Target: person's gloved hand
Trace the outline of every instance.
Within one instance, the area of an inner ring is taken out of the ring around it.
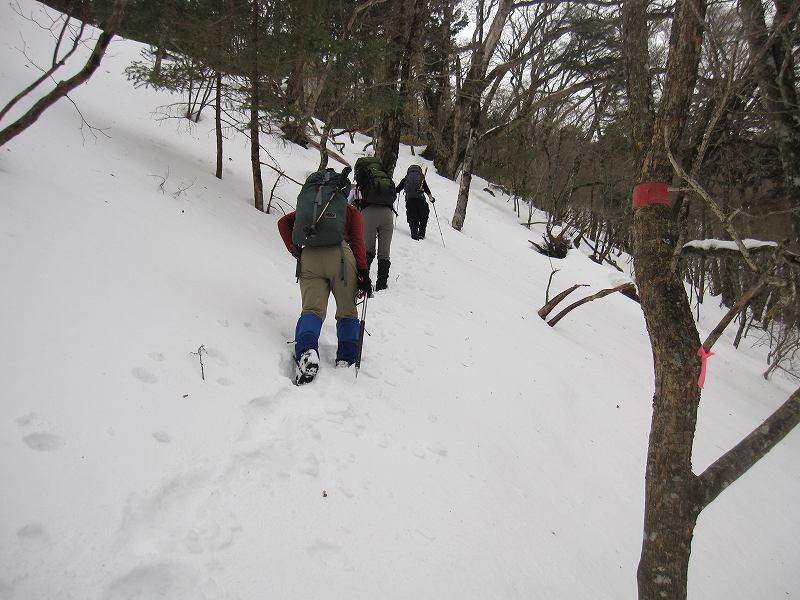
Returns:
[[[435,198],[431,196],[430,199],[430,201],[433,205],[435,202]]]
[[[372,292],[372,285],[368,270],[364,269],[358,271],[357,287],[359,292],[358,295],[359,298],[366,296],[369,296]]]

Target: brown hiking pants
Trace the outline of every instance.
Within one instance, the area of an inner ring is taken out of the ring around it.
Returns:
[[[334,246],[303,248],[301,255],[301,274],[299,282],[302,301],[302,313],[312,313],[325,320],[330,292],[332,292],[336,303],[336,319],[349,318],[358,318],[356,305],[357,285],[357,271],[355,258],[349,246],[345,241],[340,245]]]

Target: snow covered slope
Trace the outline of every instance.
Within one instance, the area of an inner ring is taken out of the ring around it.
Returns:
[[[552,263],[529,248],[541,233],[520,227],[506,200],[481,191],[486,183],[476,178],[463,234],[449,227],[457,188],[403,146],[397,173],[416,163],[427,167],[446,247],[432,218],[425,241],[411,241],[401,208],[393,242],[390,287],[370,301],[362,373],[332,369],[336,340],[332,316],[325,322],[321,342],[323,369],[314,385],[292,386],[290,347],[300,303],[293,262],[276,233],[276,215],[253,210],[247,141],[232,133],[226,143],[224,181],[215,180],[213,125],[156,118],[176,97],[130,86],[121,72],[141,52],[139,44],[116,39],[95,77],[71,95],[79,109],[64,99],[0,152],[0,600],[65,599],[460,598],[633,599],[642,526],[643,480],[653,381],[650,350],[639,305],[617,294],[579,308],[552,329],[538,317]],[[794,433],[703,513],[696,534],[690,574],[690,598],[717,599],[800,598],[798,499],[800,434]],[[710,363],[695,452],[697,471],[745,436],[794,389],[786,380],[764,381],[761,349],[733,350],[724,337]],[[0,8],[0,101],[2,105],[37,76],[19,49],[44,65],[53,49],[50,35],[3,4]],[[554,292],[580,281],[586,294],[616,283],[618,275],[575,251],[555,266]],[[318,153],[265,138],[272,157],[297,180],[316,168]],[[722,313],[713,305],[702,308],[701,327],[709,331]],[[360,135],[343,153],[353,163],[369,140]],[[24,14],[46,20],[40,4],[19,0]],[[284,179],[277,193],[292,202],[298,189]],[[276,173],[265,170],[265,188],[270,190]],[[105,135],[81,127],[81,116]]]

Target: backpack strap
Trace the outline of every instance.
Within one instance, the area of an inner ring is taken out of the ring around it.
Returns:
[[[317,191],[314,203],[314,210],[312,216],[312,222],[310,228],[313,232],[316,226],[316,225],[329,204],[333,194],[332,194],[324,208],[318,213],[318,209],[322,204],[322,193],[323,187],[327,184],[330,179],[330,171],[326,171],[322,182],[317,184]]]

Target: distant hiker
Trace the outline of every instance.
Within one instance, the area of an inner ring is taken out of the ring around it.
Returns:
[[[295,337],[296,385],[312,382],[319,369],[318,343],[322,325],[326,315],[329,296],[332,291],[336,304],[336,326],[338,342],[336,366],[349,366],[356,362],[359,326],[355,297],[370,293],[371,287],[364,245],[362,216],[356,208],[347,204],[346,193],[350,186],[348,176],[351,168],[347,167],[339,175],[332,169],[320,170],[308,176],[297,199],[297,209],[283,217],[277,223],[279,231],[288,251],[297,258],[297,274],[302,300],[302,312],[297,322]]]
[[[355,197],[359,199],[357,205],[363,217],[364,225],[364,234],[368,265],[369,269],[376,255],[376,237],[378,265],[375,291],[387,289],[390,266],[390,249],[393,232],[393,214],[397,214],[393,206],[396,196],[394,184],[377,157],[362,157],[356,161],[354,173],[356,184]]]
[[[412,239],[420,240],[425,238],[426,228],[430,212],[429,207],[425,199],[425,194],[429,196],[431,204],[435,202],[423,174],[422,168],[417,165],[411,165],[408,169],[406,175],[397,185],[396,192],[405,191],[406,213]]]

